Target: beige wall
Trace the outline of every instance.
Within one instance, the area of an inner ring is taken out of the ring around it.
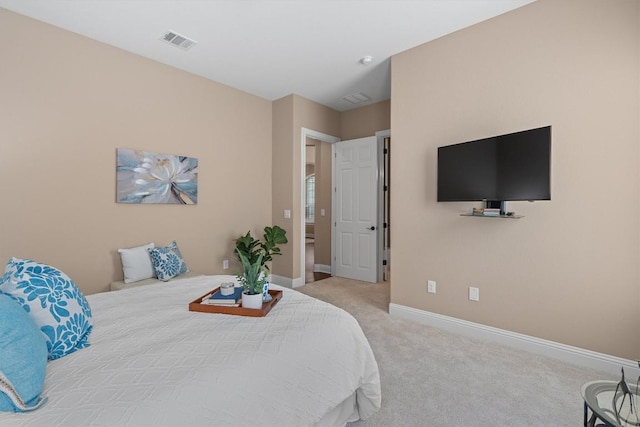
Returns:
[[[376,132],[390,129],[390,100],[384,101],[347,111],[341,112],[341,140],[347,140],[361,138],[375,135]]]
[[[300,211],[301,201],[301,129],[305,128],[333,136],[339,136],[340,130],[340,112],[297,95],[290,95],[273,102],[273,220],[286,230],[289,240],[289,244],[282,248],[282,256],[276,258],[273,262],[274,274],[294,279],[304,276],[300,270],[300,259],[301,249],[300,244],[301,223],[304,219],[304,212]],[[292,219],[282,219],[284,209],[292,210]]]
[[[287,232],[288,244],[281,247],[281,256],[275,257],[272,263],[272,273],[287,277],[293,277],[293,254],[300,250],[300,244],[295,240],[299,238],[299,232],[294,235],[293,220],[303,221],[302,213],[294,212],[292,203],[294,179],[300,180],[300,175],[294,177],[294,171],[292,165],[294,161],[293,146],[293,131],[294,109],[293,96],[288,96],[272,103],[272,204],[271,208],[273,224],[280,226]],[[292,210],[292,219],[283,219],[284,209]]]
[[[374,135],[376,131],[389,129],[390,120],[388,100],[342,113],[297,95],[290,95],[273,102],[273,220],[286,229],[290,243],[282,250],[283,256],[276,258],[273,263],[276,274],[294,279],[303,277],[300,267],[300,223],[304,216],[300,209],[300,168],[301,130],[305,128],[345,140]],[[318,225],[324,237],[318,241],[316,236],[316,264],[330,265],[331,246],[330,233],[330,194],[323,193],[321,202],[328,205],[326,218],[322,218],[317,215],[316,234],[318,235]],[[330,146],[323,144],[322,155],[325,159],[322,182],[330,178]],[[292,217],[289,221],[282,219],[284,209],[292,209]]]
[[[0,259],[3,263],[11,256],[30,258],[57,266],[71,276],[87,294],[106,290],[110,281],[123,278],[117,249],[153,241],[162,246],[176,239],[190,268],[203,273],[223,273],[221,259],[232,258],[232,238],[250,229],[259,230],[271,221],[271,162],[264,159],[271,159],[271,103],[259,98],[7,11],[0,8],[0,37],[11,42],[0,45],[0,193],[3,199],[0,217]],[[128,205],[115,203],[115,164],[117,146],[196,157],[199,161],[199,192],[197,206],[159,205]]]
[[[393,253],[391,302],[631,359],[640,359],[640,294],[639,271],[640,249],[640,151],[640,24],[639,1],[540,0],[525,7],[392,57],[391,125],[393,130],[391,192]],[[484,219],[458,216],[480,203],[436,203],[436,147],[544,125],[552,125],[552,201],[543,202],[508,202],[508,209],[526,216],[519,220]],[[480,287],[480,302],[468,301],[468,286]],[[426,279],[437,280],[437,295],[426,293]]]
[[[294,254],[300,251],[299,232],[294,225],[294,221],[303,221],[302,213],[293,209],[294,187],[294,180],[300,180],[300,174],[294,176],[294,150],[293,146],[294,138],[293,130],[294,110],[293,96],[289,96],[273,102],[272,139],[272,213],[273,223],[286,230],[289,243],[282,247],[281,256],[275,257],[272,263],[272,272],[285,277],[294,277]],[[284,209],[292,210],[292,219],[283,219]],[[296,137],[299,145],[300,136]]]

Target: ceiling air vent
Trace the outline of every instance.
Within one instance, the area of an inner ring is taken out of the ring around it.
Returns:
[[[169,30],[162,38],[162,40],[174,46],[184,50],[187,50],[197,43],[197,42],[173,31]]]
[[[353,104],[357,104],[370,100],[368,96],[363,93],[359,92],[358,92],[343,97],[344,100]]]

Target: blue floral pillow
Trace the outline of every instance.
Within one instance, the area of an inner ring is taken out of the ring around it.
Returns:
[[[92,316],[90,306],[81,292],[68,276],[56,268],[30,260],[11,258],[8,263],[4,274],[0,279],[0,291],[7,294],[20,303],[43,333],[47,344],[49,359],[57,359],[89,345],[88,338],[92,330]]]
[[[189,271],[178,247],[176,241],[173,241],[172,244],[166,247],[157,247],[148,249],[151,259],[152,265],[158,279],[162,281],[167,281],[179,275]]]
[[[23,412],[36,409],[46,402],[46,398],[41,397],[45,379],[48,353],[45,338],[31,318],[13,298],[0,292],[0,412]]]

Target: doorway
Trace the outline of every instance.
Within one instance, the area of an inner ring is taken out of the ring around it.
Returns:
[[[324,279],[331,276],[331,254],[330,250],[331,240],[330,234],[331,224],[331,147],[329,143],[307,136],[305,143],[305,152],[304,207],[305,238],[304,251],[305,266],[304,273],[304,282],[308,283]]]
[[[309,281],[331,276],[331,220],[332,216],[331,185],[331,144],[338,142],[339,138],[308,129],[302,127],[301,136],[301,172],[300,212],[304,213],[300,225],[300,287]],[[308,163],[313,165],[314,182],[313,227],[309,225],[307,211],[312,208],[307,202],[307,188],[310,169],[306,168]],[[306,237],[312,234],[314,239]]]
[[[316,186],[316,192],[313,240],[307,241],[307,223],[304,218],[299,222],[300,238],[300,278],[294,280],[294,287],[305,285],[307,264],[312,265],[313,273],[323,273],[327,276],[335,273],[335,222],[335,190],[333,181],[334,177],[334,144],[341,139],[309,129],[301,128],[301,169],[300,212],[305,213],[308,206],[306,202],[307,180],[307,142],[312,142],[315,150],[316,160],[319,152],[321,156],[326,156],[330,147],[329,161],[331,170],[329,189],[329,200],[320,200]],[[377,172],[373,178],[378,189],[378,213],[375,226],[378,239],[376,264],[377,276],[376,281],[388,280],[390,263],[389,238],[389,176],[388,172],[389,164],[389,152],[390,130],[376,132],[377,147],[378,151]],[[328,258],[323,258],[319,253],[323,241],[328,246],[330,254]],[[315,184],[320,181],[318,165],[314,164]],[[307,254],[311,255],[313,250],[313,261],[309,262]],[[319,227],[321,222],[329,227],[323,229]],[[324,167],[327,167],[326,157],[320,157],[325,160]],[[324,151],[318,151],[318,147],[322,147]]]

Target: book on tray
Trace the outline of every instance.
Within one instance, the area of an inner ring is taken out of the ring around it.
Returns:
[[[235,287],[233,293],[229,295],[222,295],[220,288],[214,293],[210,295],[203,298],[201,302],[202,304],[215,305],[220,305],[234,307],[238,307],[240,304],[240,300],[242,295],[243,289],[242,287]]]

